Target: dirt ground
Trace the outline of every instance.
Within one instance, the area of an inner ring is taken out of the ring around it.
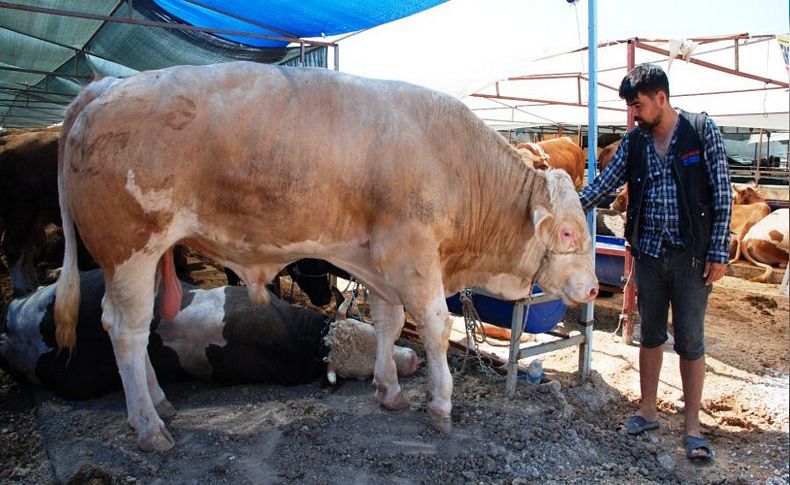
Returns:
[[[453,352],[449,358],[454,377],[452,434],[439,434],[429,427],[425,408],[426,370],[400,381],[411,406],[401,411],[385,411],[376,404],[369,382],[347,381],[333,389],[317,383],[290,388],[268,385],[244,385],[221,388],[195,381],[163,386],[178,414],[167,422],[177,446],[167,453],[145,453],[135,447],[135,435],[125,423],[125,403],[120,392],[96,400],[73,402],[18,384],[0,370],[0,483],[517,483],[788,483],[789,430],[788,415],[789,299],[778,294],[778,285],[753,283],[727,276],[713,289],[707,321],[707,376],[704,394],[703,430],[717,452],[713,464],[691,464],[682,449],[682,397],[676,354],[667,346],[659,391],[661,428],[634,438],[618,430],[618,423],[635,411],[638,397],[638,347],[624,345],[614,333],[622,301],[621,294],[596,301],[592,375],[586,383],[577,383],[577,351],[569,348],[541,356],[550,383],[535,387],[519,381],[514,399],[505,396],[504,383],[485,376],[472,361],[461,374],[461,357]],[[579,309],[572,308],[564,321],[575,322]],[[400,340],[404,344],[421,351],[419,342]],[[3,295],[8,295],[7,279],[1,279]],[[204,286],[220,281],[207,275]]]

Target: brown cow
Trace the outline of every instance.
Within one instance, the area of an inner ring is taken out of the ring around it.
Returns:
[[[597,161],[597,168],[601,173],[607,165],[615,155],[619,147],[622,140],[618,140],[603,148],[600,152]]]
[[[0,226],[3,230],[2,247],[10,269],[13,295],[20,296],[27,294],[39,285],[33,258],[46,241],[45,228],[48,224],[60,225],[60,212],[57,193],[57,151],[60,127],[14,131],[0,138]]]
[[[516,149],[520,149],[528,151],[532,156],[532,161],[534,168],[542,170],[550,167],[564,170],[570,175],[576,189],[579,190],[583,187],[583,182],[585,163],[585,155],[583,150],[567,136],[535,143],[521,143],[516,145]]]
[[[738,205],[753,204],[759,202],[766,202],[766,197],[759,193],[756,187],[748,185],[740,188],[733,187],[734,192],[733,197],[733,205]]]
[[[407,405],[398,382],[392,350],[407,311],[418,321],[428,363],[428,416],[437,430],[450,431],[452,381],[446,358],[450,328],[445,297],[469,286],[481,286],[509,300],[528,296],[533,282],[568,302],[591,301],[597,294],[590,239],[579,200],[568,174],[559,170],[536,171],[525,165],[512,147],[455,98],[402,82],[366,79],[323,69],[275,67],[245,61],[208,66],[184,66],[142,73],[123,79],[105,78],[86,87],[67,111],[58,173],[67,250],[56,298],[57,341],[63,346],[73,345],[79,286],[74,253],[74,222],[107,278],[102,320],[111,337],[125,391],[129,423],[138,431],[138,444],[145,449],[166,450],[175,444],[155,409],[169,407],[145,352],[157,280],[163,282],[161,312],[164,318],[178,313],[181,288],[173,274],[171,246],[181,241],[236,272],[245,281],[252,301],[263,302],[267,297],[265,286],[285,265],[303,257],[321,258],[357,276],[370,290],[370,309],[378,337],[374,381],[380,403],[392,410]],[[452,133],[452,141],[435,137],[438,132]]]

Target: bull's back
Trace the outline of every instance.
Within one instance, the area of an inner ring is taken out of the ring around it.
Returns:
[[[228,238],[266,238],[274,245],[298,239],[346,239],[358,236],[376,219],[419,218],[425,222],[442,219],[454,206],[453,169],[463,165],[463,147],[450,147],[436,138],[436,133],[477,129],[457,101],[409,84],[358,78],[320,69],[286,69],[250,63],[231,63],[217,66],[181,67],[144,73],[117,82],[81,110],[67,138],[64,158],[69,190],[89,195],[74,201],[77,225],[117,227],[118,220],[128,222],[125,246],[142,248],[146,234],[163,230],[181,211],[202,227],[226,227]],[[89,246],[99,239],[87,236]],[[239,226],[244,232],[232,233]]]

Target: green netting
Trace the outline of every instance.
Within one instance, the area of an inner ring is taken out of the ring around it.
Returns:
[[[327,47],[306,48],[303,59],[298,48],[260,48],[243,45],[207,33],[173,30],[157,27],[74,18],[68,16],[30,12],[0,8],[0,128],[9,128],[42,126],[61,121],[68,103],[79,91],[80,87],[94,79],[107,76],[124,77],[139,71],[186,64],[198,65],[236,60],[248,60],[257,62],[327,67]],[[142,20],[168,22],[173,20],[151,0],[134,0],[131,13],[128,3],[115,0],[26,0],[18,3],[32,6]]]
[[[49,71],[58,67],[74,55],[74,49],[57,45],[26,35],[7,30],[0,29],[0,44],[2,48],[0,52],[0,62],[13,66],[34,70]]]
[[[17,71],[15,69],[19,66],[14,66],[0,62],[0,87],[23,87],[33,85],[39,82],[44,77],[43,75]]]
[[[83,47],[101,26],[103,21],[76,18],[14,10],[0,9],[0,28],[79,49]],[[121,2],[117,0],[16,0],[15,3],[26,5],[101,15],[110,15]]]

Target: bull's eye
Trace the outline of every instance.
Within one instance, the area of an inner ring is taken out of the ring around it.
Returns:
[[[566,248],[571,248],[575,246],[576,240],[576,236],[574,232],[571,228],[567,227],[562,227],[560,230],[561,242],[562,246]]]

